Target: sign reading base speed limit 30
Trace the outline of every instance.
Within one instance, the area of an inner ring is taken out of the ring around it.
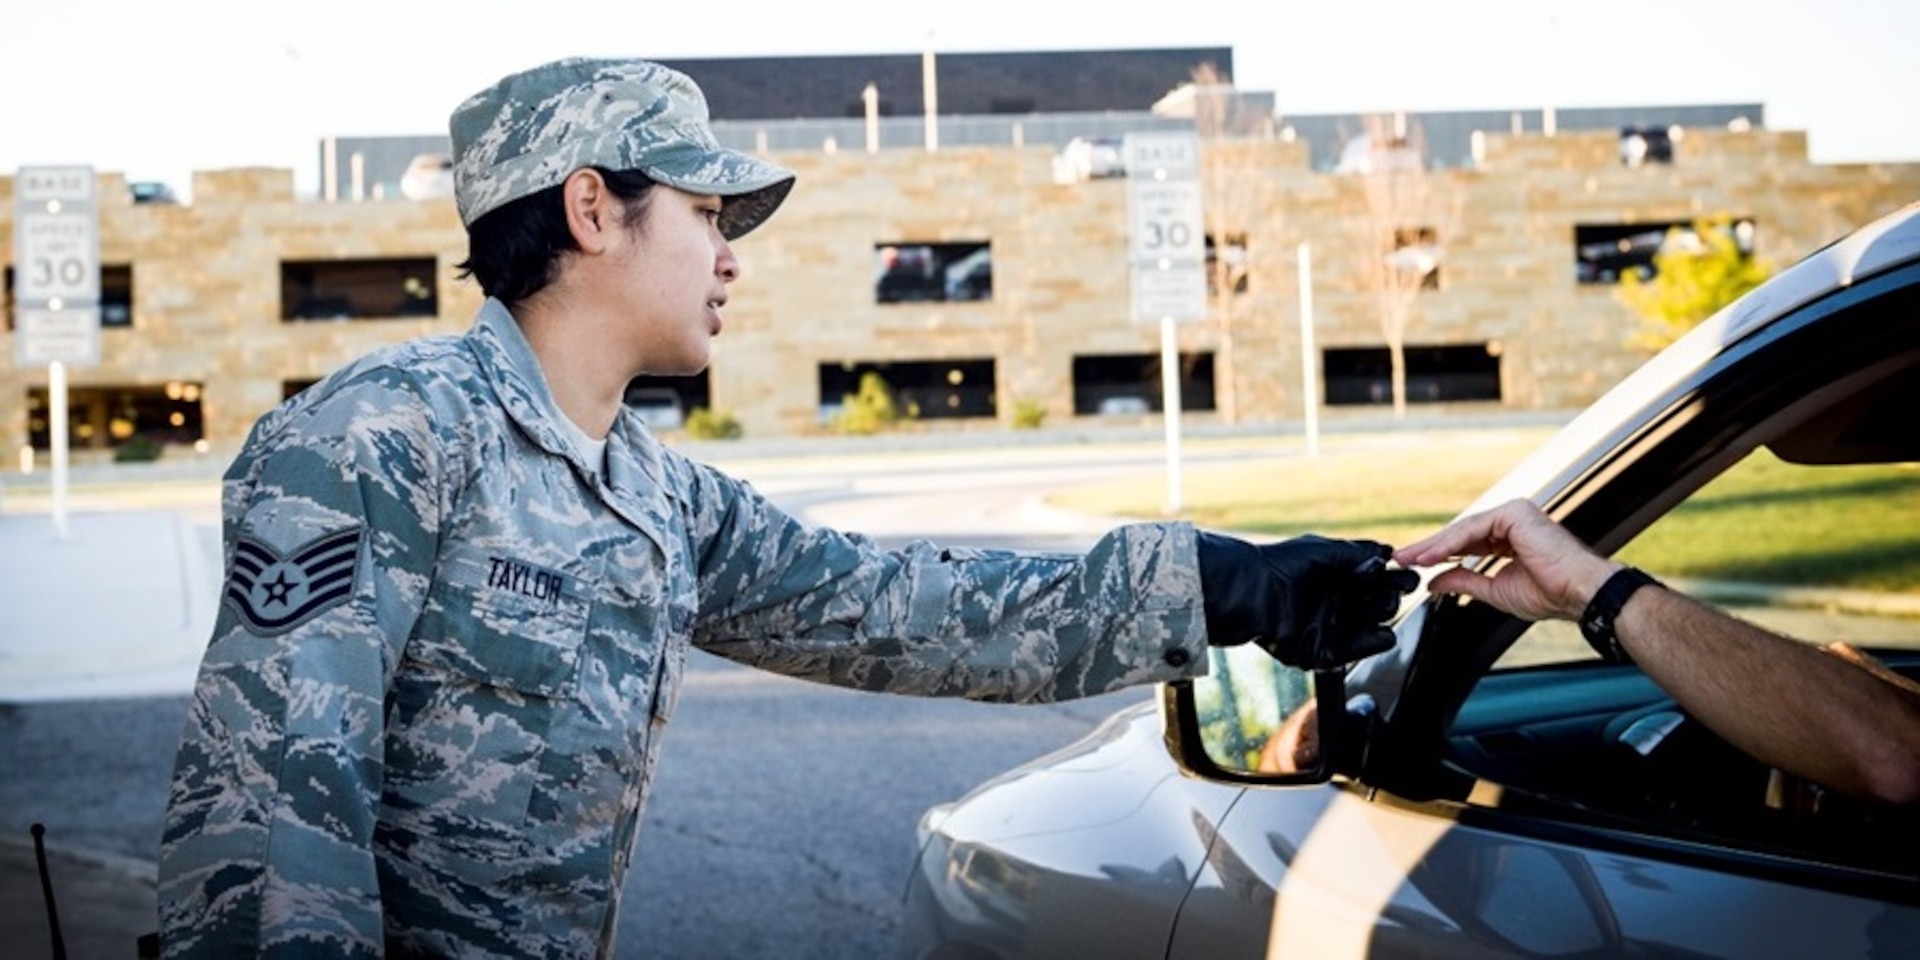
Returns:
[[[20,167],[15,178],[14,252],[16,316],[16,364],[34,367],[58,362],[73,366],[94,366],[100,361],[99,322],[100,273],[98,251],[98,217],[93,169],[84,166]]]
[[[1122,142],[1128,181],[1129,219],[1129,252],[1133,293],[1133,316],[1136,322],[1152,323],[1203,319],[1207,313],[1205,277],[1205,239],[1199,178],[1199,138],[1190,132],[1129,133]]]

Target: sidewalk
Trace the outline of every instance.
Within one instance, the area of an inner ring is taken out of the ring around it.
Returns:
[[[212,625],[218,586],[218,526],[197,522],[188,514],[167,509],[70,513],[67,537],[60,536],[51,517],[39,514],[0,515],[0,703],[187,692]]]
[[[190,690],[199,657],[210,633],[218,586],[218,529],[199,511],[137,509],[70,513],[64,539],[48,514],[0,514],[0,704],[110,696],[183,695]],[[57,834],[46,837],[48,865],[68,957],[135,957],[135,939],[157,927],[153,862],[68,849]],[[0,837],[0,958],[30,958],[54,956],[31,836],[8,815],[8,834]]]

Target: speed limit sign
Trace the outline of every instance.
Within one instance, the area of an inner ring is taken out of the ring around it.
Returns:
[[[98,305],[100,297],[99,231],[93,169],[84,166],[20,167],[15,180],[14,261],[16,311],[25,322],[17,324],[16,360],[23,365],[57,361],[75,366],[98,363]]]
[[[1205,242],[1201,188],[1198,178],[1198,139],[1191,131],[1133,133],[1122,140],[1128,175],[1129,257],[1132,266],[1133,315],[1140,322],[1197,320],[1206,317]]]
[[[21,213],[16,221],[16,298],[22,301],[97,301],[99,297],[99,276],[95,222],[91,212],[77,213],[64,211],[57,213]]]
[[[1196,179],[1159,181],[1143,180],[1130,183],[1130,235],[1131,257],[1135,262],[1180,261],[1204,262],[1205,248],[1200,184]]]

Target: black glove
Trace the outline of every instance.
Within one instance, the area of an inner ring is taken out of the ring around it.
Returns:
[[[1376,542],[1328,539],[1309,535],[1263,546],[1203,531],[1198,536],[1198,562],[1210,644],[1227,647],[1252,640],[1281,662],[1305,669],[1331,669],[1382,652],[1395,644],[1393,634],[1383,623],[1397,611],[1401,597],[1419,582],[1414,571],[1385,569],[1390,547]]]

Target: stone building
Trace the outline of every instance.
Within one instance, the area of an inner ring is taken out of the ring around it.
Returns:
[[[1377,176],[1315,163],[1313,144],[1277,125],[1261,136],[1205,141],[1202,154],[1209,251],[1233,269],[1213,286],[1210,317],[1178,328],[1185,416],[1197,424],[1283,424],[1304,416],[1299,248],[1311,249],[1317,394],[1328,415],[1379,414],[1390,399],[1382,290],[1370,277],[1383,255],[1420,254],[1422,281],[1405,320],[1407,400],[1426,411],[1563,410],[1585,405],[1645,358],[1629,343],[1636,321],[1613,297],[1616,276],[1646,263],[1668,227],[1726,217],[1754,253],[1782,267],[1854,226],[1920,197],[1920,164],[1812,165],[1803,132],[1724,124],[1658,130],[1665,139],[1629,158],[1620,129],[1476,132],[1466,161],[1423,168],[1420,207],[1384,210],[1371,196]],[[636,385],[635,398],[666,398],[665,427],[696,406],[730,412],[752,438],[818,434],[864,372],[879,372],[927,430],[1011,430],[1017,413],[1044,412],[1046,424],[1140,424],[1160,407],[1160,329],[1131,320],[1127,182],[1083,161],[1103,140],[1002,144],[864,150],[853,140],[769,153],[798,172],[799,184],[779,216],[735,246],[744,266],[707,374]],[[104,329],[100,365],[69,372],[73,447],[104,449],[136,435],[231,449],[264,411],[359,354],[402,338],[464,330],[481,300],[476,286],[456,276],[465,240],[450,200],[394,198],[344,203],[297,197],[291,170],[231,169],[196,173],[189,204],[136,203],[118,173],[99,174]],[[16,366],[9,266],[7,324],[0,340],[0,451],[47,444],[47,369]],[[1417,141],[1418,116],[1373,132],[1388,159]],[[0,235],[12,237],[12,177],[0,178]]]

